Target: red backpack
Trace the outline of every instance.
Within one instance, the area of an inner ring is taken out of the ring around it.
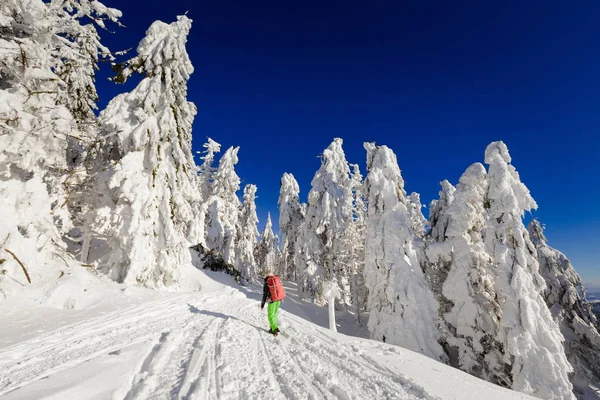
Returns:
[[[267,284],[269,288],[270,292],[270,296],[272,301],[279,301],[285,299],[285,294],[283,286],[281,283],[279,276],[274,275],[267,277]]]

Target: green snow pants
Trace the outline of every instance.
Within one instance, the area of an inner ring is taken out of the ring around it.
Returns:
[[[277,321],[277,313],[280,306],[281,301],[276,301],[268,304],[268,318],[271,330],[274,331],[278,328]]]

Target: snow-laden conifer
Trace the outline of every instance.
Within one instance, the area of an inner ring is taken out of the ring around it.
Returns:
[[[215,160],[215,153],[220,152],[221,145],[210,138],[207,138],[207,142],[203,146],[206,150],[197,153],[201,155],[202,164],[196,168],[198,174],[196,179],[199,193],[193,204],[194,211],[197,216],[190,232],[190,240],[196,245],[200,245],[206,248],[206,219],[209,212],[209,208],[212,204],[211,202],[214,198],[210,199],[213,193],[213,180],[216,169],[213,165]]]
[[[338,256],[343,249],[342,238],[345,234],[352,217],[352,191],[350,181],[350,170],[342,147],[343,139],[337,138],[323,151],[321,166],[314,176],[309,194],[306,214],[296,246],[296,261],[298,270],[303,274],[304,287],[316,295],[317,301],[323,302],[321,282],[325,280],[332,280],[341,274],[347,274],[341,270],[346,269]]]
[[[600,335],[597,329],[597,320],[586,297],[586,293],[580,277],[569,260],[564,254],[548,245],[547,240],[543,232],[543,226],[535,218],[528,224],[528,231],[537,250],[537,256],[540,266],[540,272],[547,285],[544,293],[544,297],[565,338],[565,351],[568,359],[574,369],[574,373],[571,377],[577,398],[585,398],[585,394],[589,389],[590,384],[596,387],[600,387]]]
[[[0,246],[6,251],[10,250],[27,265],[33,282],[38,282],[44,273],[56,274],[56,269],[49,266],[60,262],[61,269],[66,263],[70,265],[72,260],[64,251],[65,246],[61,237],[73,227],[69,207],[70,195],[69,178],[73,172],[73,166],[79,163],[88,132],[81,130],[78,124],[82,118],[73,115],[77,108],[75,104],[85,104],[87,116],[94,105],[93,68],[89,68],[105,50],[96,37],[87,35],[96,29],[91,24],[85,25],[82,21],[95,21],[98,25],[102,19],[117,20],[121,12],[105,7],[101,2],[80,0],[77,13],[70,12],[69,2],[44,2],[37,0],[5,0],[0,3],[0,214]],[[0,256],[8,262],[5,266],[12,275],[12,267],[21,270],[15,258]],[[80,81],[84,81],[88,90],[74,90]],[[80,65],[79,69],[69,68],[69,65]],[[20,272],[11,277],[22,277]]]
[[[256,185],[249,184],[244,187],[243,203],[240,212],[238,222],[236,244],[237,249],[236,252],[236,265],[245,280],[254,280],[258,279],[260,271],[258,269],[254,256],[254,252],[258,242],[259,233],[257,229],[258,220],[255,201],[257,188]]]
[[[365,199],[363,178],[358,165],[353,163],[352,167],[351,184],[353,196],[353,201],[352,220],[343,239],[344,247],[345,263],[350,275],[350,289],[348,294],[349,298],[348,304],[352,304],[355,314],[356,319],[360,324],[360,315],[367,307],[368,292],[364,277],[365,244],[366,236],[366,217],[367,209]]]
[[[100,43],[93,24],[82,22],[110,19],[116,22],[121,15],[119,11],[105,7],[101,2],[78,1],[79,6],[76,13],[71,12],[72,2],[44,2],[37,0],[16,1],[7,0],[0,3],[0,28],[2,32],[0,39],[0,127],[4,133],[0,138],[0,168],[6,171],[9,164],[13,170],[5,173],[26,180],[30,174],[37,174],[48,186],[52,212],[58,228],[64,233],[72,227],[67,206],[67,180],[72,158],[78,158],[81,154],[68,155],[71,148],[78,147],[80,153],[88,132],[81,131],[76,123],[84,117],[72,114],[82,107],[88,119],[93,117],[92,111],[96,97],[93,76],[94,61],[108,50]],[[80,82],[85,82],[85,90],[79,88]]]
[[[450,355],[452,364],[465,371],[488,380],[494,380],[495,376],[503,372],[501,360],[502,354],[494,340],[501,314],[494,287],[491,257],[486,253],[482,235],[486,226],[485,198],[487,191],[486,170],[482,164],[476,163],[469,167],[461,177],[450,205],[446,208],[447,222],[445,233],[446,245],[440,247],[448,252],[439,255],[438,263],[443,266],[447,263],[447,277],[443,280],[442,303],[449,309],[444,309],[443,315],[448,331],[446,342]],[[428,256],[431,260],[434,256],[430,253],[434,246],[430,246]]]
[[[564,353],[563,343],[564,339],[540,293],[545,287],[544,279],[540,276],[536,250],[522,222],[523,213],[537,207],[526,186],[522,183],[516,170],[510,163],[511,158],[504,142],[493,142],[486,148],[485,161],[489,166],[486,205],[488,212],[488,222],[485,234],[485,248],[492,258],[493,264],[495,290],[501,310],[501,316],[495,340],[504,354],[501,361],[506,365],[505,376],[499,375],[496,380],[518,391],[526,392],[545,399],[574,399],[568,375],[573,370]]]
[[[240,187],[240,179],[235,170],[235,166],[238,162],[238,155],[239,147],[230,147],[223,155],[220,160],[218,168],[214,173],[212,182],[210,186],[211,195],[208,199],[204,200],[208,205],[208,212],[205,218],[205,227],[206,243],[208,248],[222,254],[225,262],[229,264],[235,264],[236,258],[235,247],[236,235],[236,228],[238,224],[239,210],[241,205],[236,193]]]
[[[207,142],[202,146],[206,149],[200,154],[204,154],[201,157],[202,163],[198,168],[200,194],[202,199],[206,200],[213,194],[212,189],[213,181],[214,179],[215,167],[213,166],[215,158],[215,154],[220,152],[220,144],[210,138],[208,138]]]
[[[289,173],[284,173],[281,179],[280,194],[278,203],[280,215],[279,220],[279,224],[282,235],[282,258],[281,262],[282,268],[282,274],[286,279],[296,280],[297,270],[294,260],[295,248],[298,237],[300,232],[300,228],[304,218],[303,210],[299,198],[299,186],[293,175]]]
[[[427,220],[423,214],[422,210],[423,206],[420,200],[420,194],[413,192],[407,197],[408,203],[408,207],[411,220],[411,229],[416,236],[420,238],[423,238],[426,232],[427,226]]]
[[[48,6],[57,16],[61,22],[60,34],[64,48],[61,52],[62,61],[57,65],[55,72],[65,84],[64,101],[77,121],[81,123],[92,123],[95,119],[94,112],[97,108],[96,104],[98,97],[95,86],[95,73],[99,69],[98,65],[99,59],[114,60],[108,48],[102,44],[95,25],[105,30],[105,21],[107,20],[120,25],[118,21],[121,16],[121,11],[107,7],[98,1],[82,0],[50,0]]]
[[[66,85],[54,72],[61,62],[60,56],[66,48],[60,44],[59,30],[61,21],[57,14],[41,1],[34,0],[26,1],[7,0],[0,3],[0,93],[0,170],[2,177],[0,184],[7,190],[5,181],[14,180],[27,182],[33,179],[48,186],[44,193],[48,207],[46,217],[36,221],[24,219],[18,225],[24,226],[37,225],[40,232],[46,231],[54,237],[55,228],[51,228],[52,219],[63,233],[70,228],[71,223],[67,208],[63,206],[67,196],[62,184],[67,174],[68,166],[66,155],[69,137],[73,135],[77,136],[75,120],[67,106],[65,97]],[[7,233],[12,231],[12,241],[18,240],[21,235],[16,231],[17,225],[10,229],[3,221]],[[10,195],[6,192],[2,197],[2,201],[11,202]],[[8,209],[9,204],[3,204],[0,208]],[[23,200],[22,207],[26,207],[28,202]]]
[[[446,241],[446,231],[449,220],[448,210],[454,198],[455,187],[449,181],[445,180],[440,182],[441,188],[439,192],[439,199],[431,201],[430,205],[429,222],[429,230],[426,236],[424,242],[417,242],[417,248],[422,269],[435,297],[440,304],[440,312],[445,313],[450,305],[444,297],[442,293],[443,285],[448,273],[450,266],[450,254],[452,250],[450,243]],[[415,225],[413,217],[413,230]]]
[[[195,204],[199,201],[195,167],[191,150],[191,129],[196,110],[194,104],[187,101],[187,82],[193,69],[185,47],[192,20],[181,15],[175,23],[153,22],[137,49],[138,55],[122,65],[116,80],[123,83],[132,73],[142,74],[143,79],[134,90],[114,98],[100,116],[103,133],[108,137],[115,162],[100,179],[104,179],[108,187],[106,206],[99,209],[95,217],[97,229],[107,236],[111,251],[101,264],[114,280],[151,286],[169,285],[178,281],[179,266],[190,262],[189,243],[198,243],[196,224]]]
[[[439,193],[440,198],[431,202],[430,207],[430,237],[435,241],[442,242],[445,238],[445,232],[447,227],[448,221],[447,209],[453,201],[455,188],[449,181],[445,180],[440,183],[442,188],[442,189]]]
[[[368,214],[366,222],[365,278],[369,293],[368,307],[370,314],[368,325],[372,338],[401,346],[421,353],[438,360],[444,359],[444,353],[439,343],[438,318],[438,304],[429,288],[418,262],[413,244],[414,240],[403,181],[395,154],[386,146],[377,146],[373,143],[365,143],[367,158],[366,194],[368,202]]]
[[[261,276],[268,272],[279,274],[280,257],[279,244],[279,240],[278,236],[274,234],[272,224],[270,213],[268,213],[267,221],[259,242],[255,250],[255,258]]]

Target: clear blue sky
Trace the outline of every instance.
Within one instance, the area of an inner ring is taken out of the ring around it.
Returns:
[[[593,0],[572,2],[522,1],[494,2],[468,1],[309,1],[299,2],[156,0],[105,0],[106,5],[122,9],[125,27],[103,38],[112,51],[137,46],[148,26],[157,18],[169,23],[186,10],[194,21],[187,48],[196,70],[190,82],[189,98],[199,108],[194,127],[194,149],[199,150],[207,135],[225,146],[241,145],[238,172],[244,183],[257,183],[259,216],[263,227],[268,210],[276,217],[279,180],[283,172],[292,172],[300,183],[302,199],[306,199],[312,177],[319,166],[318,155],[334,137],[342,137],[348,161],[364,166],[366,157],[361,143],[370,140],[390,146],[397,154],[408,192],[419,191],[425,204],[437,196],[440,181],[447,178],[454,184],[470,163],[482,161],[486,145],[493,140],[505,140],[521,177],[540,206],[534,214],[545,223],[550,244],[566,253],[586,282],[600,281],[600,136],[600,2]],[[98,80],[101,107],[124,87],[105,83],[109,72],[105,67]]]

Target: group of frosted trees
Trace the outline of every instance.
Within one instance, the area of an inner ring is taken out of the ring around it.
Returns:
[[[388,147],[366,142],[367,174],[363,181],[357,166],[350,166],[345,159],[341,139],[336,139],[323,153],[321,166],[314,176],[307,204],[300,204],[298,184],[290,174],[284,174],[281,182],[280,207],[280,225],[283,235],[280,272],[289,279],[297,281],[303,291],[321,303],[334,301],[359,315],[368,311],[368,328],[373,338],[413,350],[500,385],[548,399],[583,398],[590,384],[597,386],[600,382],[600,338],[597,321],[586,298],[580,278],[564,255],[547,244],[542,225],[534,218],[526,229],[523,222],[525,213],[538,207],[513,166],[506,144],[499,142],[491,143],[485,151],[484,164],[476,163],[467,168],[456,187],[446,180],[441,183],[440,198],[430,204],[429,221],[423,216],[419,194],[407,195],[395,154]]]
[[[269,223],[259,242],[255,201],[257,188],[251,184],[244,188],[242,203],[239,199],[240,180],[235,171],[239,148],[229,148],[217,162],[215,158],[221,146],[209,138],[197,166],[192,153],[192,124],[197,111],[195,105],[187,100],[187,83],[193,68],[185,48],[192,21],[184,15],[171,24],[158,21],[151,25],[137,48],[137,54],[117,64],[113,57],[125,55],[111,52],[101,44],[97,28],[104,29],[109,22],[118,27],[121,13],[97,1],[81,0],[7,0],[0,4],[0,178],[1,248],[15,254],[3,267],[3,274],[11,278],[20,274],[21,263],[34,285],[64,266],[68,268],[95,267],[117,282],[155,287],[178,285],[181,266],[191,263],[190,247],[200,245],[205,249],[222,255],[226,263],[235,265],[246,279],[256,279],[263,271],[279,264],[278,239]],[[94,75],[101,59],[113,62],[116,84],[137,76],[139,83],[132,91],[118,95],[96,116],[96,93]],[[17,280],[3,279],[0,289],[5,296],[19,285]]]
[[[69,267],[75,263],[65,250],[67,246],[63,238],[75,228],[84,224],[85,215],[89,207],[89,198],[82,189],[87,178],[87,168],[92,165],[93,149],[98,138],[99,126],[95,113],[97,96],[93,78],[100,60],[111,61],[114,55],[101,43],[97,28],[104,29],[106,24],[118,25],[121,14],[118,10],[108,8],[98,1],[74,0],[3,0],[0,4],[0,221],[0,258],[3,262],[1,288],[4,296],[20,287],[20,267],[29,274],[28,280],[34,283],[50,276],[57,280],[59,269],[56,265]]]
[[[512,164],[505,144],[495,141],[485,150],[484,165],[476,162],[465,171],[456,187],[444,180],[439,199],[432,202],[426,220],[418,193],[407,194],[395,154],[388,147],[366,142],[366,176],[346,160],[341,139],[335,139],[324,152],[305,204],[300,201],[300,186],[291,174],[282,175],[279,202],[280,241],[268,216],[263,233],[257,231],[256,186],[248,183],[240,194],[240,179],[235,171],[239,148],[228,148],[217,162],[220,144],[208,138],[197,164],[191,151],[192,125],[197,109],[187,99],[187,82],[193,69],[185,48],[192,21],[184,15],[169,24],[158,21],[151,25],[133,57],[114,66],[117,84],[136,76],[140,83],[130,92],[117,95],[97,117],[94,75],[99,61],[121,56],[102,45],[97,31],[109,23],[118,26],[121,13],[95,0],[6,0],[0,3],[0,256],[0,295],[5,297],[23,286],[22,269],[27,271],[32,287],[49,278],[58,279],[67,271],[93,266],[117,282],[155,287],[178,285],[182,266],[190,264],[192,245],[220,255],[248,281],[258,281],[266,270],[297,282],[303,296],[331,307],[331,327],[335,328],[334,308],[347,310],[359,317],[368,315],[368,328],[374,339],[412,349],[494,383],[549,399],[573,398],[600,381],[600,336],[579,277],[564,254],[550,247],[537,220],[524,227],[523,215],[537,206]]]

